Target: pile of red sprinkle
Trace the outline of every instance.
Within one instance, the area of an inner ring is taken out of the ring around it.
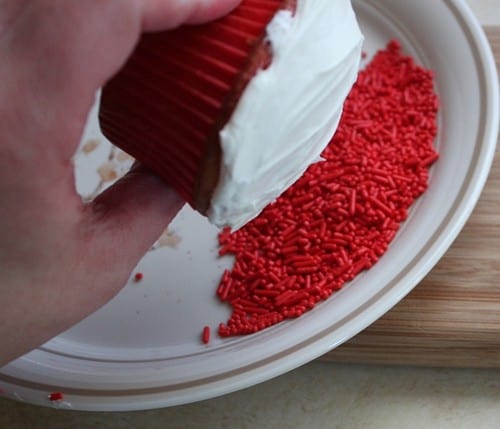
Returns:
[[[428,168],[439,157],[432,145],[437,131],[436,120],[438,100],[434,92],[432,73],[415,64],[412,58],[402,55],[399,43],[391,41],[385,50],[379,51],[360,75],[344,106],[344,112],[336,134],[322,155],[324,161],[312,165],[300,180],[257,218],[235,233],[224,230],[219,235],[220,255],[231,253],[236,257],[233,268],[224,272],[217,290],[218,297],[232,306],[233,311],[227,323],[219,325],[219,336],[228,336],[254,333],[288,318],[298,317],[332,294],[362,271],[372,267],[384,253],[407,215],[408,208],[427,188]]]

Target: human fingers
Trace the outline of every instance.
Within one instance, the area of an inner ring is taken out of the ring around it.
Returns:
[[[142,19],[142,27],[144,31],[153,31],[164,30],[176,27],[183,24],[195,24],[210,21],[228,13],[242,1],[240,0],[173,0],[169,1],[161,0],[137,0],[141,9]]]
[[[84,222],[91,231],[92,247],[94,254],[102,253],[102,258],[106,260],[106,265],[127,276],[133,268],[183,206],[184,202],[178,194],[163,181],[144,167],[137,164],[121,179],[101,194],[89,204],[84,213],[85,217]],[[110,249],[120,249],[116,252],[110,252]]]

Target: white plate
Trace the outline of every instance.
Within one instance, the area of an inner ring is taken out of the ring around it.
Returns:
[[[498,82],[492,55],[480,27],[465,4],[458,0],[358,0],[355,5],[366,40],[365,50],[372,53],[390,38],[399,38],[405,50],[435,72],[437,89],[441,100],[440,130],[437,143],[442,158],[432,170],[430,190],[418,202],[387,253],[371,270],[361,275],[331,298],[300,318],[286,322],[254,335],[223,340],[215,338],[207,347],[199,339],[202,327],[207,324],[216,329],[218,323],[227,319],[230,310],[216,300],[215,289],[222,270],[232,262],[228,259],[219,260],[216,256],[216,230],[191,210],[184,209],[171,226],[172,231],[182,239],[177,248],[163,247],[148,253],[137,268],[146,275],[141,284],[130,282],[112,302],[73,328],[36,350],[8,365],[0,372],[0,386],[6,394],[35,404],[48,405],[47,394],[54,391],[64,392],[65,400],[56,406],[90,410],[135,410],[179,404],[204,399],[253,385],[290,370],[323,354],[352,337],[380,317],[408,293],[437,262],[461,229],[475,205],[488,173],[494,152],[498,129]],[[97,184],[96,167],[110,149],[102,145],[89,155],[80,155],[77,160],[77,178],[80,191],[87,192]],[[94,114],[84,139],[98,135]]]

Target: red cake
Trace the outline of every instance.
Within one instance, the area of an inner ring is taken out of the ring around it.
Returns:
[[[216,21],[202,25],[182,27],[172,31],[144,35],[124,68],[103,88],[99,115],[102,131],[109,140],[130,154],[173,186],[189,204],[217,224],[238,227],[254,217],[301,175],[307,166],[318,159],[319,154],[331,138],[338,119],[325,126],[316,126],[323,135],[314,139],[314,150],[305,151],[298,164],[292,168],[272,164],[272,160],[280,157],[277,151],[268,153],[275,143],[271,130],[246,145],[256,159],[243,168],[258,176],[262,165],[269,166],[264,175],[249,187],[247,178],[243,178],[236,187],[230,182],[239,180],[231,165],[243,164],[232,156],[227,156],[221,136],[245,97],[258,99],[247,108],[258,110],[253,116],[243,112],[238,122],[269,130],[283,122],[279,115],[268,124],[263,123],[270,119],[265,109],[282,110],[270,106],[278,99],[283,99],[283,106],[298,103],[287,99],[288,88],[283,95],[271,94],[283,77],[294,76],[290,92],[297,90],[301,98],[315,82],[322,83],[317,58],[328,53],[317,47],[318,43],[327,46],[331,40],[339,40],[347,30],[359,37],[352,37],[348,39],[349,68],[341,94],[334,94],[342,104],[355,79],[362,39],[349,2],[345,0],[321,0],[314,5],[306,0],[244,0],[232,13]],[[339,12],[348,16],[349,25],[339,25],[346,29],[332,38]],[[300,33],[310,34],[316,28],[321,28],[321,34],[298,38]],[[261,87],[251,88],[257,78],[265,82]],[[275,175],[280,183],[267,188]],[[325,117],[340,114],[323,109]],[[297,51],[289,53],[288,45]],[[246,195],[251,196],[251,201],[244,200]],[[284,146],[284,137],[278,144]],[[235,137],[239,145],[242,138]],[[229,182],[230,192],[225,191]],[[277,59],[276,70],[272,70]]]

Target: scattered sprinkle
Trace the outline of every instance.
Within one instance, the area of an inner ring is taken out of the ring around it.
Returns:
[[[116,161],[121,162],[119,163],[128,162],[134,161],[134,158],[130,155],[124,151],[120,149],[119,148],[116,152],[115,157]]]
[[[61,401],[65,398],[64,397],[63,393],[59,392],[53,392],[48,395],[48,398],[49,400],[54,402]]]
[[[144,277],[143,273],[139,272],[135,273],[134,277],[134,281],[136,282],[140,282],[143,278]]]
[[[210,341],[210,335],[211,333],[210,328],[209,326],[205,326],[203,329],[202,334],[202,341],[204,344],[208,344]]]

